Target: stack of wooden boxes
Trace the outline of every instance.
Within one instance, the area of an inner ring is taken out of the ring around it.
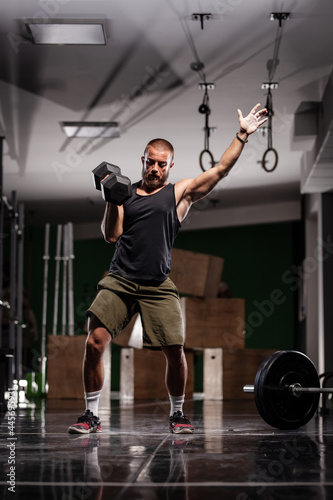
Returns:
[[[48,335],[47,377],[48,389],[47,397],[49,400],[66,399],[79,399],[83,400],[84,392],[82,377],[82,367],[87,335],[83,334],[74,336],[54,335]],[[107,406],[110,402],[111,382],[111,346],[109,345],[105,351],[104,356],[104,369],[105,377],[100,402],[103,406]]]

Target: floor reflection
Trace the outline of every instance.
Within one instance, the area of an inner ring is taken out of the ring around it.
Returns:
[[[78,402],[61,402],[57,405],[40,404],[33,408],[17,408],[16,413],[16,481],[15,499],[98,500],[102,499],[125,500],[129,499],[204,500],[207,495],[211,500],[279,499],[328,499],[333,497],[333,428],[332,415],[313,418],[304,428],[294,431],[279,431],[269,427],[248,402],[187,401],[185,410],[195,426],[196,432],[192,435],[173,435],[168,432],[168,403],[164,401],[142,402],[126,405],[113,400],[111,407],[100,410],[104,433],[85,436],[67,434],[67,428],[80,412]],[[8,460],[8,432],[6,415],[1,422],[1,465],[0,488],[1,498],[10,498],[6,476],[10,471]]]
[[[98,458],[98,450],[102,437],[100,434],[85,436],[70,434],[69,438],[78,453],[81,451],[84,453],[84,458],[82,466],[83,472],[83,478],[82,482],[83,484],[78,487],[79,491],[76,491],[75,494],[78,499],[100,500],[102,498],[103,490],[103,482],[100,464]],[[75,496],[70,497],[75,499]]]

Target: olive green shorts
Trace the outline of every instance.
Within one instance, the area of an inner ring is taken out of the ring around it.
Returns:
[[[143,347],[156,348],[171,345],[184,345],[184,329],[178,291],[175,285],[170,278],[156,286],[145,286],[135,283],[124,278],[111,273],[98,283],[98,292],[93,302],[87,312],[88,317],[91,313],[97,317],[110,333],[112,338],[116,337],[130,321],[134,314],[140,313],[143,330]]]

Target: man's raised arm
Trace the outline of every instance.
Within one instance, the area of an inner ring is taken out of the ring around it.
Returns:
[[[239,109],[238,114],[240,129],[231,144],[222,156],[218,164],[203,173],[194,179],[186,179],[177,183],[175,187],[176,193],[177,211],[180,222],[184,219],[192,203],[193,203],[208,195],[222,178],[226,176],[237,161],[242,152],[249,135],[256,131],[258,127],[267,121],[267,117],[264,116],[268,113],[266,109],[259,110],[260,104],[258,103],[245,118]]]

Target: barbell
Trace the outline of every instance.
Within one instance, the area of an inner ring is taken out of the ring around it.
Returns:
[[[277,351],[266,358],[259,367],[255,377],[254,385],[245,385],[242,390],[246,393],[254,393],[255,404],[260,415],[269,425],[281,429],[296,429],[306,424],[314,415],[317,410],[321,393],[333,393],[333,388],[320,387],[320,380],[315,365],[303,352],[292,351]]]

